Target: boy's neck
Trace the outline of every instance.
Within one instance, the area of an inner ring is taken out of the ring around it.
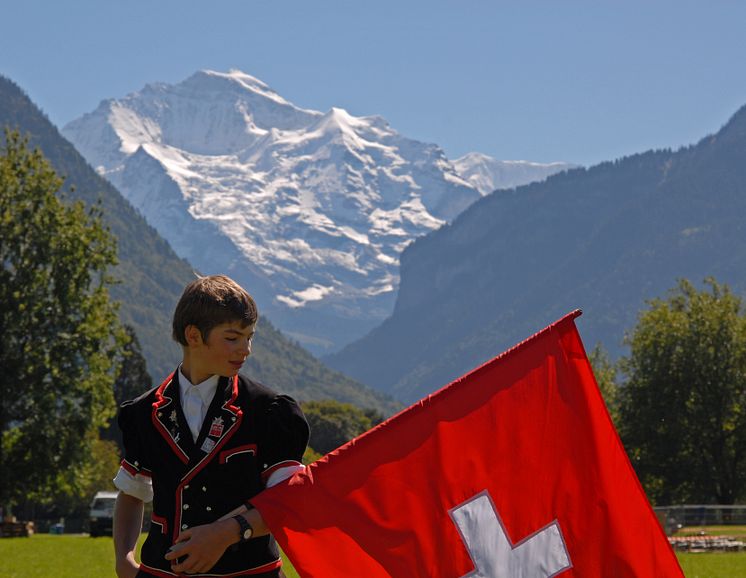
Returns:
[[[212,374],[200,369],[196,364],[192,362],[189,355],[185,353],[181,366],[181,371],[186,378],[194,385],[198,385],[215,374]]]

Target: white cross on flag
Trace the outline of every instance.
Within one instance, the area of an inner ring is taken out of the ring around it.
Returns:
[[[683,578],[682,572],[635,475],[601,398],[574,322],[577,311],[325,457],[288,480],[251,499],[303,578],[410,578],[414,577],[463,578],[591,578],[606,577]]]

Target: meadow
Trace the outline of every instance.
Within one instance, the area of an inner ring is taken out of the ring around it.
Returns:
[[[38,534],[28,538],[8,538],[0,539],[0,578],[82,578],[115,578],[113,549],[111,537],[91,538],[86,535],[61,535]],[[678,554],[686,578],[746,578],[746,553]],[[284,569],[288,578],[300,578],[286,559]]]
[[[85,534],[60,535],[44,534],[36,534],[29,538],[0,538],[0,578],[93,578],[115,578],[113,545],[111,537],[92,538]],[[285,557],[284,571],[288,578],[300,578]],[[140,539],[141,543],[145,537],[144,533]]]

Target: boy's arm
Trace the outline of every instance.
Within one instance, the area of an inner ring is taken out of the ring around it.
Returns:
[[[240,527],[237,521],[231,518],[235,515],[242,515],[249,523],[253,529],[252,538],[268,535],[269,531],[259,512],[255,509],[249,510],[243,506],[210,524],[193,527],[180,533],[175,543],[184,545],[166,554],[166,559],[172,562],[171,568],[174,573],[193,573],[209,571],[223,554],[229,546],[239,541]],[[177,558],[181,560],[178,564],[174,562]]]
[[[113,527],[113,535],[116,563],[116,571],[119,578],[134,578],[139,570],[139,566],[135,560],[134,553],[136,545],[142,526],[144,507],[144,501],[120,491],[115,504]]]

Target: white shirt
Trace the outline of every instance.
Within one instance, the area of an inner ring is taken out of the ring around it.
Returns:
[[[193,440],[196,441],[205,416],[216,391],[219,380],[219,375],[213,375],[196,385],[184,376],[181,365],[178,371],[181,405],[183,411],[192,434]]]

